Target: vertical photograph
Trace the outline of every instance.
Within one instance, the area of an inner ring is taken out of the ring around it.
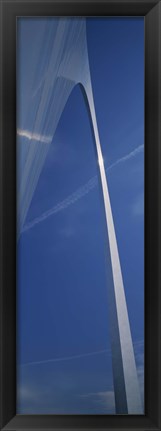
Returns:
[[[16,74],[17,88],[17,304],[17,344],[17,414],[86,415],[144,415],[144,202],[144,18],[140,17],[17,17],[17,70]]]

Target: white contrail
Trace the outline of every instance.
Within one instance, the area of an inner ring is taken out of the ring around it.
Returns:
[[[21,366],[36,365],[48,363],[63,361],[65,361],[87,357],[95,355],[100,355],[98,354],[106,353],[111,354],[111,349],[102,349],[104,350],[95,351],[87,353],[76,355],[67,356],[63,357],[55,358],[39,361],[35,361],[27,362],[19,365]],[[137,346],[141,345],[141,347],[144,343],[144,340],[138,340],[134,342],[134,345],[137,349]]]
[[[33,140],[39,142],[45,143],[47,144],[51,143],[52,138],[51,136],[47,136],[36,133],[33,133],[28,130],[21,129],[17,129],[17,135],[20,136],[24,137],[30,141]]]
[[[34,227],[36,225],[45,220],[49,217],[65,209],[69,206],[73,204],[83,197],[96,187],[98,183],[98,179],[97,176],[94,176],[83,186],[78,189],[73,193],[63,200],[57,204],[49,210],[45,212],[38,217],[33,220],[25,225],[22,230],[22,233],[27,231]],[[136,156],[143,151],[144,146],[140,145],[134,150],[128,154],[117,160],[106,169],[107,172],[120,164],[125,162]]]
[[[117,166],[118,165],[123,163],[131,159],[136,156],[143,151],[144,147],[144,145],[140,145],[131,152],[124,156],[120,158],[115,162],[109,166],[107,170],[109,170]]]
[[[103,349],[105,350],[96,351],[88,353],[81,354],[79,355],[75,355],[63,357],[55,358],[46,360],[38,361],[29,362],[22,364],[19,365],[22,366],[36,365],[48,363],[64,361],[70,360],[77,359],[90,356],[97,355],[104,353],[110,353],[110,349]]]
[[[49,210],[45,212],[40,216],[36,218],[24,226],[22,232],[24,232],[32,228],[37,224],[45,220],[49,217],[65,209],[69,206],[73,204],[84,196],[89,193],[90,190],[94,189],[97,183],[97,176],[96,176],[92,178],[85,184],[85,185],[81,187],[75,192],[68,196],[68,197],[57,204],[52,208]]]

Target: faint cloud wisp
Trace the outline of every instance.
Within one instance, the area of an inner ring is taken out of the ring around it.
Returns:
[[[144,198],[143,193],[142,193],[138,195],[132,206],[132,212],[134,216],[137,216],[142,217],[144,214]]]
[[[47,144],[51,143],[52,138],[51,136],[47,136],[36,133],[33,133],[27,130],[22,129],[18,129],[17,131],[17,135],[20,136],[24,137],[25,138],[30,141],[32,140],[43,143]]]

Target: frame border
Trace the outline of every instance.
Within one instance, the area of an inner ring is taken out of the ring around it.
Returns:
[[[67,428],[88,431],[92,429],[136,430],[157,431],[161,430],[161,303],[161,296],[160,292],[161,278],[161,140],[161,0],[71,0],[58,1],[50,0],[0,0],[1,46],[0,91],[0,142],[0,242],[1,278],[0,284],[1,312],[1,363],[0,422],[1,430],[66,430]],[[16,16],[46,16],[48,15],[71,16],[89,15],[94,16],[144,16],[145,22],[145,160],[145,304],[145,324],[146,328],[145,337],[145,415],[126,416],[110,415],[16,415]]]

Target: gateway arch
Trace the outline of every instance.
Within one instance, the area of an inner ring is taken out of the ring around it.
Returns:
[[[82,18],[62,18],[58,19],[44,18],[40,20],[39,37],[39,51],[35,49],[32,70],[28,76],[29,94],[25,109],[25,116],[32,120],[32,127],[31,134],[24,130],[17,129],[18,138],[17,143],[21,142],[21,137],[28,133],[28,144],[25,144],[24,154],[18,174],[20,178],[18,192],[18,212],[17,217],[18,237],[22,232],[28,210],[42,169],[59,121],[72,90],[79,83],[83,89],[87,100],[92,124],[98,160],[107,230],[107,239],[110,255],[112,282],[108,288],[111,345],[116,414],[143,414],[142,406],[129,321],[121,268],[108,187],[98,129],[90,71],[86,33],[86,20]],[[43,62],[43,78],[36,80],[36,90],[32,94],[32,88],[35,84],[38,67]],[[41,43],[45,44],[45,50],[41,51]],[[21,109],[21,101],[17,95],[20,107]],[[47,115],[43,116],[45,111]]]

